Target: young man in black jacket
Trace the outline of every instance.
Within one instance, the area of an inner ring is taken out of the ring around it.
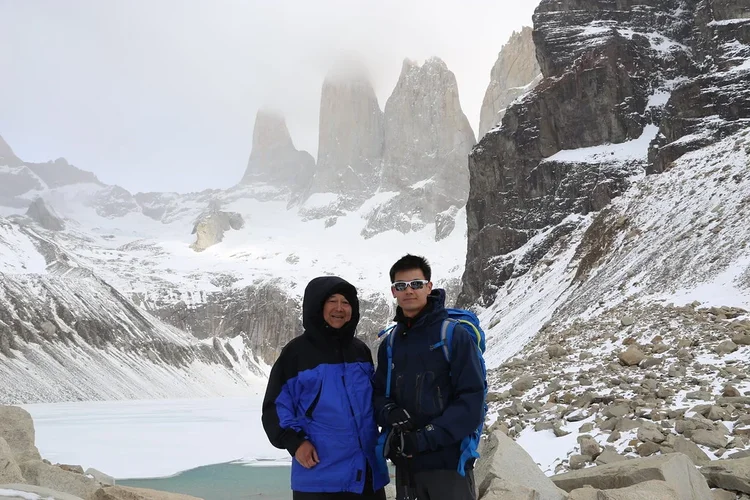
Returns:
[[[403,447],[395,461],[397,472],[397,488],[407,482],[418,500],[477,500],[473,474],[473,461],[467,462],[464,476],[458,473],[462,439],[472,434],[482,420],[484,403],[484,378],[480,355],[472,337],[460,324],[455,326],[449,362],[442,351],[433,347],[441,341],[441,326],[448,315],[445,309],[445,291],[432,288],[430,264],[422,257],[407,255],[397,261],[390,270],[391,291],[398,304],[395,319],[397,325],[393,331],[392,360],[390,379],[390,396],[386,397],[388,380],[388,339],[381,342],[374,382],[374,406],[377,423],[382,427],[395,429],[403,436]]]

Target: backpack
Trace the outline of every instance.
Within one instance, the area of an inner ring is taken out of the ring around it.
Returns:
[[[446,361],[451,362],[451,348],[454,331],[456,324],[461,324],[475,342],[480,359],[484,381],[484,400],[482,418],[478,426],[470,435],[462,439],[460,447],[461,453],[457,470],[461,476],[465,476],[465,466],[468,460],[479,458],[478,447],[482,432],[487,411],[486,399],[487,395],[487,378],[485,362],[483,356],[486,346],[486,336],[475,313],[467,310],[455,308],[446,308],[448,319],[444,320],[441,327],[441,340],[435,344],[430,346],[430,350],[442,348]],[[391,381],[393,359],[394,332],[398,324],[389,327],[380,332],[377,337],[388,336],[383,340],[387,343],[387,361],[386,398],[390,397]]]

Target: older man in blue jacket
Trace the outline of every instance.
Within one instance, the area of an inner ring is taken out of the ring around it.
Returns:
[[[339,277],[327,276],[313,279],[306,288],[303,301],[303,319],[304,333],[287,344],[272,368],[263,405],[262,423],[271,443],[276,447],[286,449],[293,457],[291,480],[294,500],[352,500],[356,499],[385,500],[383,487],[389,482],[387,472],[377,465],[379,460],[375,453],[377,430],[373,415],[371,381],[374,371],[371,353],[368,347],[354,335],[359,319],[359,304],[355,287]]]
[[[397,261],[390,270],[391,290],[398,304],[395,320],[397,324],[393,334],[390,396],[386,398],[388,378],[387,342],[381,342],[378,353],[378,362],[374,383],[374,404],[377,423],[382,427],[396,430],[404,440],[396,463],[397,487],[406,483],[419,500],[477,500],[473,474],[473,460],[466,464],[464,476],[458,472],[461,453],[461,441],[475,431],[483,418],[484,400],[484,377],[481,359],[473,339],[460,324],[455,326],[449,362],[441,350],[430,348],[441,342],[441,325],[448,315],[445,309],[445,291],[432,288],[430,265],[422,256],[406,255]]]

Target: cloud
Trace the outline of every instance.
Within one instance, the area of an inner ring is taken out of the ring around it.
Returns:
[[[255,112],[264,106],[284,113],[296,147],[316,153],[320,87],[327,71],[343,59],[358,59],[371,75],[382,109],[395,84],[404,58],[422,60],[437,54],[457,76],[462,106],[476,131],[482,98],[498,51],[514,30],[529,24],[536,2],[469,0],[456,1],[268,0],[126,0],[27,0],[23,2],[0,1],[0,19],[4,20],[0,37],[0,133],[20,157],[28,161],[45,161],[62,155],[81,168],[95,172],[104,182],[120,184],[130,190],[199,190],[211,187],[227,187],[240,180],[249,156]]]

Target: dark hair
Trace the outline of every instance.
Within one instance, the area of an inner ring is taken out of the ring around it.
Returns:
[[[390,278],[392,283],[395,279],[395,275],[397,272],[417,269],[421,270],[424,276],[428,281],[431,280],[431,268],[428,262],[424,257],[407,254],[394,263],[390,270]]]

